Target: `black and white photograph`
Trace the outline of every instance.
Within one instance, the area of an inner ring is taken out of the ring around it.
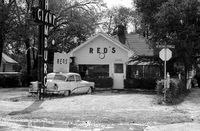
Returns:
[[[200,131],[200,0],[0,0],[0,131]]]

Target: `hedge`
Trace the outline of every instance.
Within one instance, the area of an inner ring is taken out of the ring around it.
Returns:
[[[155,90],[156,86],[156,79],[152,78],[134,78],[130,79],[125,79],[124,82],[124,87],[128,89],[144,89]]]
[[[164,89],[164,80],[157,81],[157,83],[156,90],[158,95],[161,96],[162,96],[162,101],[168,104],[175,104],[179,102],[180,101],[180,97],[184,95],[185,93],[186,95],[188,91],[185,86],[185,82],[178,79],[176,79],[172,78],[171,80],[170,78],[170,84],[169,88]]]
[[[21,76],[19,75],[0,75],[0,86],[3,87],[18,87],[22,86],[21,80]]]

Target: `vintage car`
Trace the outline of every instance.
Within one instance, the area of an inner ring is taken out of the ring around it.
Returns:
[[[94,90],[95,86],[94,82],[90,82],[82,80],[81,81],[81,76],[77,73],[51,73],[47,74],[47,83],[46,93],[61,94],[67,96],[71,94],[77,94],[88,93],[92,93]],[[32,93],[36,93],[38,89],[38,84],[36,80],[35,82],[31,82],[29,92]]]

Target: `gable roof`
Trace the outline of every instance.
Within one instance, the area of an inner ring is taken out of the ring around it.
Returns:
[[[2,61],[7,62],[5,63],[17,64],[19,62],[17,62],[13,59],[4,53],[2,53]]]
[[[112,37],[105,33],[99,32],[99,33],[93,36],[85,42],[77,47],[68,53],[71,55],[73,55],[74,52],[80,49],[91,42],[92,41],[96,38],[100,36],[106,39],[114,44],[119,47],[123,49],[128,52],[130,56],[136,55],[129,47],[121,43],[116,39]]]
[[[142,36],[138,34],[127,34],[126,37],[127,41],[126,39],[127,43],[125,44],[139,56],[152,56],[154,55],[153,48],[152,50],[148,44],[147,45],[147,40]]]

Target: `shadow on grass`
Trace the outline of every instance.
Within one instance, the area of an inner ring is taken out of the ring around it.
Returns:
[[[35,100],[31,105],[24,109],[20,111],[14,111],[9,113],[8,115],[16,115],[25,114],[29,114],[33,112],[34,111],[36,111],[42,108],[40,106],[44,101]]]

